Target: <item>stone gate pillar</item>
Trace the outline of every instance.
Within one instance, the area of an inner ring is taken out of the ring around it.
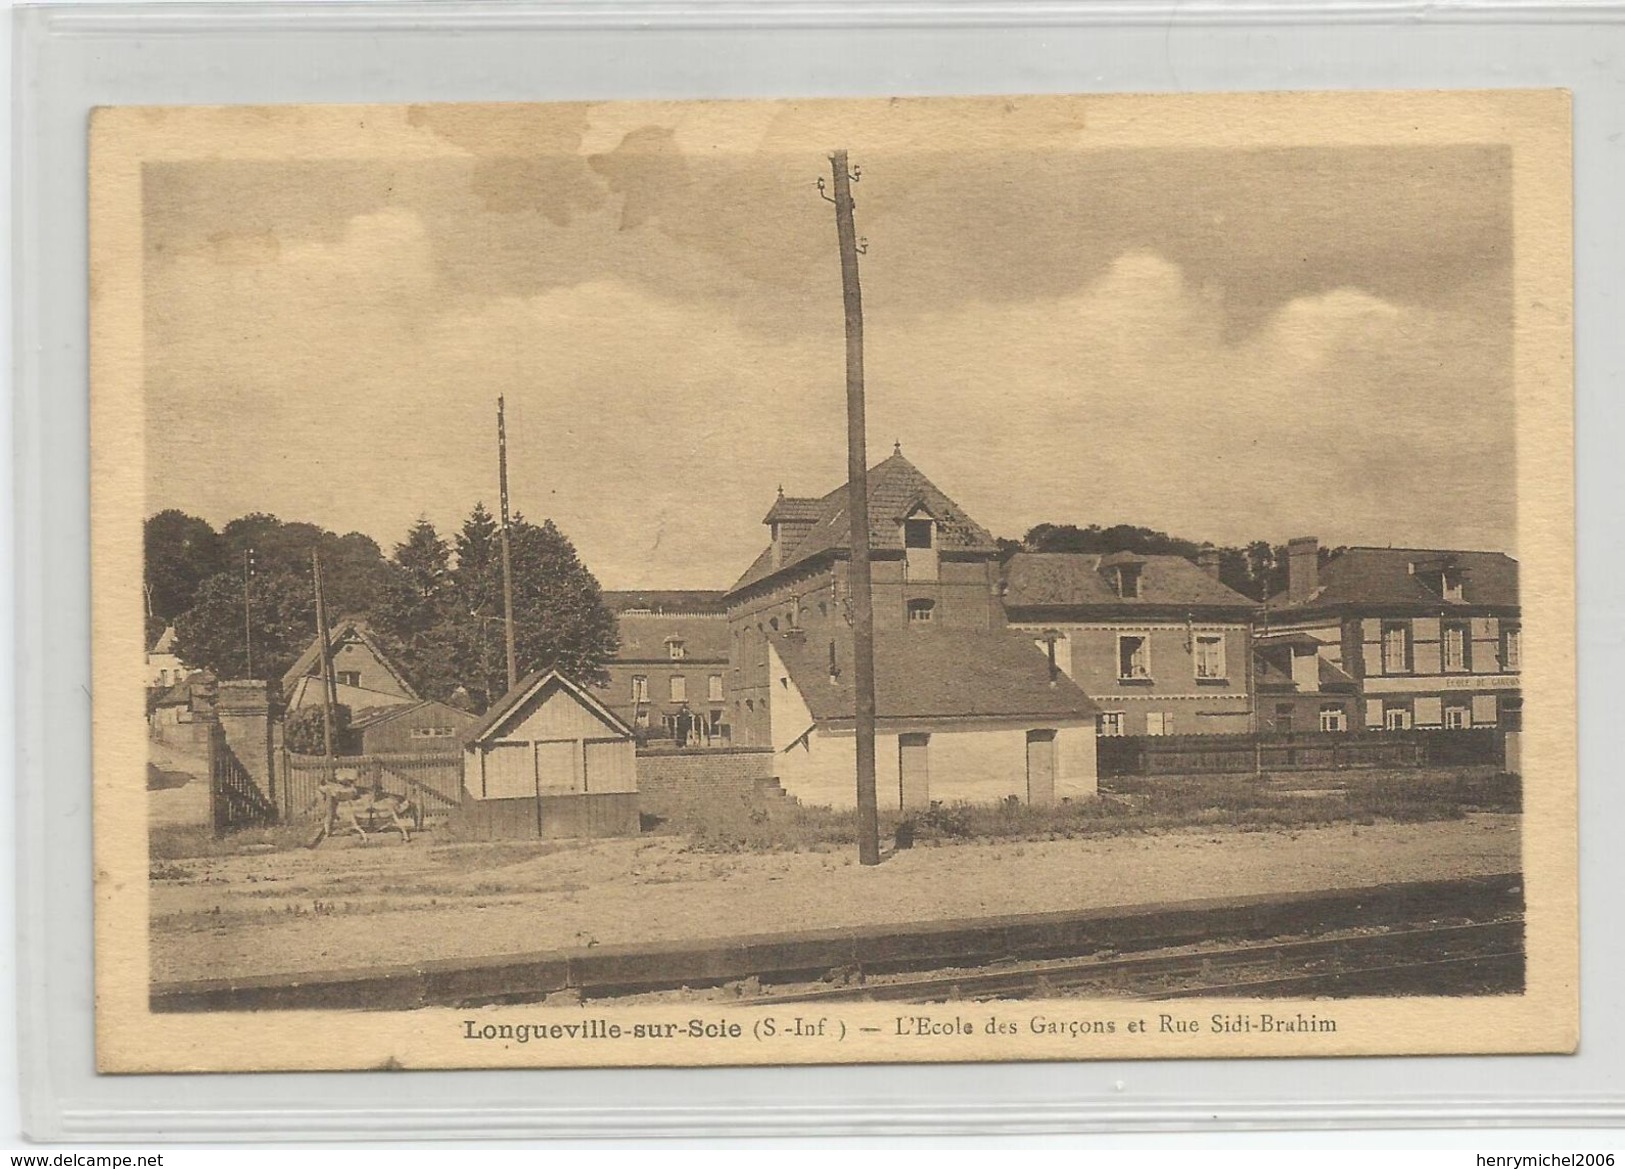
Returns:
[[[236,759],[251,778],[268,804],[275,805],[274,777],[268,685],[265,681],[237,680],[217,683],[216,715],[227,745]]]

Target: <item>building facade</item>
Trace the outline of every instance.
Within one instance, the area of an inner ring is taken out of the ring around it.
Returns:
[[[617,613],[620,644],[616,655],[605,664],[610,684],[599,694],[607,706],[644,738],[666,738],[687,746],[727,744],[730,736],[728,681],[729,675],[727,616],[718,602],[712,601],[713,611],[704,611],[696,601],[678,611],[637,607],[627,608]],[[715,592],[701,597],[720,597]]]
[[[992,537],[897,451],[868,473],[877,711],[877,777],[881,808],[903,809],[940,801],[1016,798],[1037,804],[1095,794],[1094,705],[1026,637],[1006,630],[998,595],[998,547]],[[727,594],[729,720],[735,745],[773,748],[780,785],[790,794],[811,803],[849,807],[854,801],[855,736],[846,485],[818,498],[779,496],[766,515],[770,543]]]
[[[330,651],[336,687],[336,702],[350,708],[352,714],[366,709],[419,701],[419,696],[389,658],[364,621],[347,617],[330,630]],[[289,713],[308,705],[322,702],[320,640],[315,638],[285,674],[282,681],[282,691],[286,708]]]
[[[1250,644],[1256,604],[1219,582],[1217,553],[1203,555],[1201,565],[1174,555],[1144,555],[1122,552],[1107,555],[1080,553],[1017,553],[1006,562],[1001,594],[1009,625],[1030,636],[1099,707],[1098,732],[1105,736],[1240,733],[1251,731],[1254,693]]]
[[[1518,731],[1521,723],[1521,630],[1517,561],[1499,552],[1350,547],[1322,557],[1316,538],[1303,537],[1288,545],[1288,587],[1264,608],[1255,641],[1260,671],[1271,680],[1262,702],[1262,729],[1343,731],[1471,728],[1489,726]]]
[[[168,625],[146,654],[145,661],[147,676],[147,687],[152,688],[167,688],[186,679],[190,672],[175,652],[177,634],[174,625]]]

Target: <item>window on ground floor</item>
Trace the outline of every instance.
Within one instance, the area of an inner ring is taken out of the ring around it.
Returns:
[[[1412,728],[1413,722],[1412,706],[1408,703],[1389,703],[1384,706],[1384,728],[1388,730],[1407,730]]]
[[[1164,712],[1153,711],[1147,713],[1147,720],[1146,735],[1162,736],[1173,733],[1172,726],[1173,719],[1171,714]]]
[[[1103,712],[1098,716],[1097,727],[1097,734],[1103,737],[1116,737],[1124,735],[1124,714],[1120,712]]]
[[[1463,703],[1445,705],[1443,712],[1443,724],[1446,729],[1469,729],[1472,725],[1471,709],[1469,704]]]
[[[1319,715],[1319,728],[1321,732],[1330,733],[1340,733],[1347,730],[1347,714],[1343,705],[1335,703],[1321,704]]]

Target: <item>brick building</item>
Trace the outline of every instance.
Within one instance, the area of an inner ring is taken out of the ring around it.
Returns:
[[[1052,644],[1057,667],[1075,680],[1099,707],[1099,732],[1104,735],[1239,733],[1252,729],[1251,626],[1257,605],[1218,581],[1218,552],[1204,553],[1200,565],[1175,555],[1056,553],[1017,553],[1004,565],[1003,601],[1010,625],[1025,632],[1048,651]]]
[[[713,611],[704,611],[704,602],[672,593],[663,595],[676,609],[633,607],[617,612],[620,646],[615,656],[604,665],[611,680],[599,696],[620,719],[642,732],[673,739],[681,737],[689,743],[725,744],[729,736],[727,707],[729,662],[727,617],[716,600]],[[713,599],[721,594],[699,594]]]
[[[1518,730],[1522,705],[1520,689],[1521,630],[1517,561],[1499,552],[1350,547],[1322,557],[1316,538],[1292,540],[1288,547],[1289,586],[1266,605],[1255,640],[1261,678],[1261,728],[1266,730],[1459,729],[1486,725]]]
[[[994,538],[897,451],[869,472],[869,516],[876,650],[877,780],[882,808],[922,806],[933,800],[1018,798],[1038,804],[1095,793],[1094,704],[1064,673],[1054,671],[1030,638],[1007,631],[998,595],[998,549]],[[779,496],[764,518],[770,543],[727,594],[729,716],[735,744],[773,748],[779,780],[788,793],[809,802],[848,807],[854,802],[853,643],[848,619],[850,547],[845,484],[819,498]]]

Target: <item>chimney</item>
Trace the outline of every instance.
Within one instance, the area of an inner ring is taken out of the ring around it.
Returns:
[[[1288,604],[1304,604],[1318,588],[1318,538],[1310,536],[1294,538],[1288,542]]]
[[[1207,546],[1200,549],[1196,558],[1196,563],[1201,570],[1215,579],[1220,578],[1221,555],[1220,550],[1214,547]]]

